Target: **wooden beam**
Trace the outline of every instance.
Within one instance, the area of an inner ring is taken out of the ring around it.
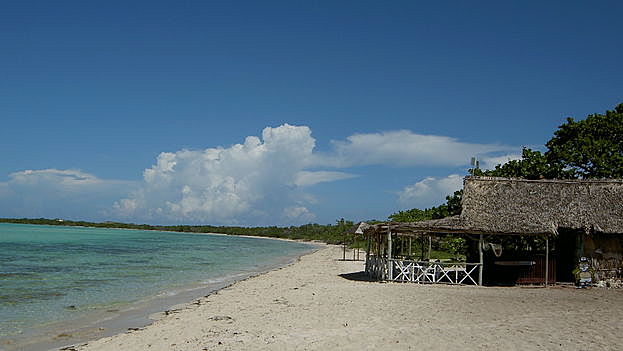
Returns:
[[[377,234],[384,234],[386,229],[391,225],[393,233],[404,236],[418,236],[422,234],[449,235],[447,234],[472,234],[476,235],[480,234],[489,235],[521,235],[525,236],[540,235],[550,235],[553,233],[545,232],[515,233],[516,232],[497,232],[487,231],[457,227],[428,227],[424,228],[418,227],[418,223],[389,222],[389,223],[374,225],[374,228],[370,229],[373,232]]]

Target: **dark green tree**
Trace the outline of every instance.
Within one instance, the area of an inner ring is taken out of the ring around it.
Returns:
[[[451,195],[446,196],[446,203],[430,208],[422,210],[416,208],[404,211],[400,211],[387,217],[392,221],[399,222],[415,222],[434,219],[439,219],[460,214],[461,208],[462,190],[458,190]],[[441,238],[433,238],[430,243],[435,255],[445,252],[445,255],[459,256],[464,253],[466,245],[465,239],[454,235],[448,235]],[[428,245],[420,240],[413,243],[413,247],[416,252],[423,252],[428,249]],[[400,252],[401,247],[404,249],[403,245],[408,245],[406,241],[397,241],[397,252]]]
[[[584,120],[576,121],[572,118],[568,118],[566,123],[560,126],[558,130],[554,133],[554,137],[547,142],[546,146],[548,150],[545,155],[550,163],[562,164],[573,171],[576,177],[587,178],[623,178],[623,104],[619,104],[613,111],[608,111],[604,114],[591,114]]]
[[[494,169],[490,170],[470,169],[469,173],[473,175],[512,178],[537,179],[566,179],[574,177],[574,172],[566,168],[562,163],[549,161],[548,158],[539,151],[534,151],[525,147],[522,151],[522,158],[518,160],[511,160],[506,163],[497,165]]]
[[[575,122],[571,117],[555,131],[554,135],[546,144],[548,150],[545,154],[526,148],[522,150],[522,158],[498,165],[492,170],[471,169],[469,174],[476,175],[532,179],[606,178],[623,178],[623,104],[619,104],[614,111],[608,111],[604,114],[597,114],[589,115],[586,119]]]
[[[392,221],[399,222],[414,222],[433,219],[438,219],[460,214],[461,210],[461,204],[462,190],[458,190],[451,195],[446,196],[446,203],[435,207],[424,209],[424,210],[416,208],[404,211],[400,211],[387,217]]]
[[[414,222],[433,219],[433,213],[432,209],[425,209],[423,210],[415,208],[409,210],[396,212],[387,217],[392,221],[397,222]]]
[[[461,203],[463,191],[462,189],[456,191],[451,195],[446,196],[446,203],[448,214],[449,216],[458,215],[461,213],[462,208]]]

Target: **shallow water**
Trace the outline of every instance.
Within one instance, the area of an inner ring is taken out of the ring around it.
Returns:
[[[106,312],[117,311],[158,298],[177,295],[189,296],[188,291],[212,287],[268,269],[312,250],[312,246],[306,244],[255,238],[131,230],[12,224],[0,223],[0,320],[0,340],[11,340],[61,322],[100,317]]]

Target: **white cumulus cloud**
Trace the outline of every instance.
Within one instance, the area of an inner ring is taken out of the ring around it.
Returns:
[[[308,127],[285,125],[274,128],[268,127],[263,130],[262,137],[248,136],[243,143],[227,147],[208,148],[203,150],[183,150],[172,153],[160,153],[155,165],[144,171],[144,184],[129,197],[116,202],[114,206],[118,214],[123,216],[144,218],[155,221],[180,221],[220,223],[269,223],[284,218],[288,220],[312,218],[313,214],[300,204],[306,197],[297,187],[346,178],[345,174],[338,172],[308,172],[303,170],[311,164],[315,142]]]
[[[445,201],[445,197],[452,194],[463,187],[463,177],[457,174],[453,174],[442,178],[428,177],[414,184],[405,187],[399,194],[399,201],[401,204],[410,208],[423,208],[443,204]]]

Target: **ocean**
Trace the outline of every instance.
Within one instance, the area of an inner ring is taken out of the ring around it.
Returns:
[[[315,246],[303,243],[235,236],[115,229],[14,224],[0,223],[0,350],[19,349],[28,343],[28,349],[46,348],[50,346],[69,344],[98,334],[92,330],[99,330],[108,335],[128,327],[148,324],[147,315],[206,294],[243,278],[287,264],[301,255],[313,251]]]

